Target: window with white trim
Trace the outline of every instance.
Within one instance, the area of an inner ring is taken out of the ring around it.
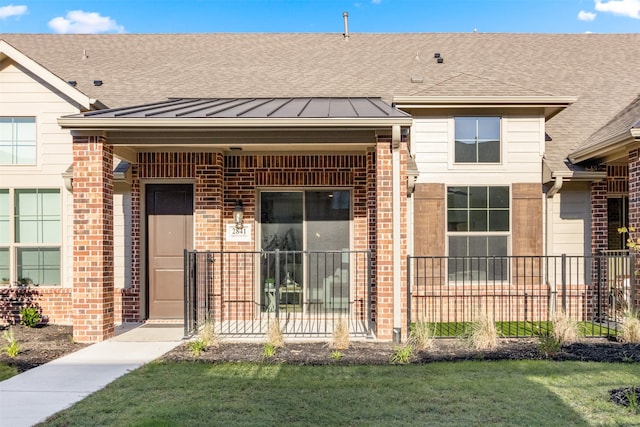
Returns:
[[[455,163],[501,163],[501,144],[500,117],[455,117],[455,145],[454,149],[455,153]]]
[[[0,284],[16,283],[23,284],[50,285],[59,285],[61,281],[60,255],[61,233],[61,220],[60,191],[56,189],[1,189],[0,194]]]
[[[508,186],[452,186],[447,188],[447,229],[449,253],[449,280],[455,281],[472,280],[506,280],[508,273],[508,264],[507,260],[510,232],[510,190]]]
[[[34,117],[0,117],[0,165],[36,165],[36,123]]]

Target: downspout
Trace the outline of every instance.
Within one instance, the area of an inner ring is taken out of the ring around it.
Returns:
[[[556,175],[555,180],[553,185],[547,193],[547,198],[553,198],[556,193],[560,190],[563,184],[563,179],[561,176],[557,176]]]
[[[561,190],[563,183],[563,178],[560,176],[556,176],[554,183],[547,193],[545,201],[545,210],[546,230],[545,237],[546,255],[552,255],[553,242],[552,242],[551,238],[553,231],[553,197]],[[556,307],[557,285],[556,280],[551,280],[550,284],[547,280],[547,286],[549,286],[549,291],[551,296],[550,301],[549,311],[552,316],[556,313]]]
[[[395,124],[392,128],[392,188],[393,216],[392,220],[393,228],[393,325],[393,340],[397,343],[401,343],[402,317],[402,304],[401,262],[401,182],[400,157],[401,127]]]

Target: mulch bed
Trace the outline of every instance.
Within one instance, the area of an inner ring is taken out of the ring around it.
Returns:
[[[338,364],[345,365],[368,364],[387,364],[399,345],[385,342],[352,342],[348,348],[342,351],[339,358],[332,357],[333,348],[325,342],[286,343],[284,347],[278,349],[273,357],[267,358],[263,356],[264,343],[228,342],[223,341],[216,347],[212,347],[196,356],[187,343],[183,344],[165,355],[162,359],[170,361],[196,361],[208,363],[233,362],[257,362],[286,363],[300,365],[313,365]],[[469,348],[461,340],[451,339],[437,339],[431,349],[414,353],[409,359],[409,363],[426,363],[442,361],[483,360],[529,360],[544,359],[623,363],[640,362],[640,344],[624,344],[602,338],[590,339],[562,347],[559,352],[552,357],[542,354],[538,349],[538,340],[530,338],[500,339],[498,348],[494,350],[480,351]]]
[[[285,346],[277,350],[275,356],[268,358],[263,357],[263,342],[229,342],[223,340],[218,347],[210,348],[198,355],[194,355],[189,347],[189,343],[184,343],[162,357],[165,361],[196,361],[208,363],[233,362],[254,362],[287,363],[299,365],[316,365],[339,364],[343,365],[372,364],[390,364],[390,358],[399,346],[393,343],[365,341],[351,342],[349,348],[342,350],[339,358],[332,357],[333,348],[326,342],[287,342]],[[21,325],[13,325],[14,336],[20,345],[20,352],[16,358],[9,357],[4,349],[0,353],[0,362],[16,367],[20,373],[87,346],[73,341],[71,326],[48,325],[30,329]],[[410,363],[428,363],[442,361],[485,360],[529,360],[550,358],[538,351],[538,340],[531,338],[501,339],[497,349],[489,351],[479,351],[468,348],[461,340],[451,339],[437,339],[431,349],[414,353],[409,360]],[[602,338],[588,338],[579,343],[565,346],[552,358],[556,360],[569,360],[620,363],[640,363],[640,344],[625,344]],[[0,325],[0,350],[8,344],[1,334],[8,327]]]
[[[29,328],[22,325],[13,325],[12,328],[15,338],[19,345],[19,354],[13,358],[9,357],[7,353],[4,349],[8,343],[2,334],[7,330],[8,326],[0,325],[0,362],[17,368],[18,372],[23,372],[78,350],[88,345],[73,342],[72,326],[48,325],[44,325],[33,328]]]

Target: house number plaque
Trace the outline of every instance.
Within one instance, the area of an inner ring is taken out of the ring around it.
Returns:
[[[246,224],[240,229],[236,228],[235,224],[226,224],[226,241],[231,242],[251,242],[251,224]]]

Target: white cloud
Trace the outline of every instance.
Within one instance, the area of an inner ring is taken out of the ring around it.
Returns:
[[[378,4],[382,3],[382,0],[371,0],[371,3],[374,4]]]
[[[0,7],[0,19],[5,19],[12,16],[18,16],[26,14],[27,10],[27,6],[23,5],[15,5],[11,4],[11,5]]]
[[[104,17],[97,13],[93,12],[86,12],[79,10],[67,12],[66,17],[57,17],[49,21],[48,25],[54,32],[62,34],[89,34],[113,32],[124,33],[124,27],[117,24],[117,22],[109,17]]]
[[[578,14],[578,19],[582,21],[592,21],[596,18],[596,14],[591,12],[581,11]]]
[[[595,0],[595,10],[601,12],[609,12],[614,14],[633,18],[640,19],[640,0],[610,0],[606,1],[600,0]]]

